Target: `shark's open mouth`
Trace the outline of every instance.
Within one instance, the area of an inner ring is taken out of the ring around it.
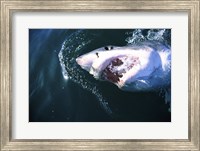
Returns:
[[[140,63],[139,58],[140,57],[128,56],[121,56],[123,57],[118,57],[112,60],[111,61],[107,67],[103,70],[102,75],[102,79],[109,81],[113,83],[118,83],[123,76],[131,69],[135,66],[139,64]]]

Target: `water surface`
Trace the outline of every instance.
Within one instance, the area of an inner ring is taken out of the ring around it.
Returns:
[[[125,92],[120,90],[115,86],[107,82],[100,82],[96,80],[90,75],[79,67],[75,61],[76,57],[100,47],[110,45],[123,46],[132,43],[136,43],[143,40],[156,40],[164,42],[169,46],[171,42],[171,34],[170,30],[151,30],[141,30],[125,29],[121,30],[117,29],[101,30],[97,29],[92,30],[58,29],[30,29],[29,32],[29,121],[34,122],[108,122],[116,121],[147,122],[171,121],[171,113],[168,111],[169,105],[165,103],[162,91],[158,92],[141,93]]]

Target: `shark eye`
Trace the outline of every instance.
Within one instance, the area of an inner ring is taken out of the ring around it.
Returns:
[[[107,46],[103,48],[105,48],[105,50],[109,50],[109,48]]]
[[[103,48],[106,50],[112,50],[113,48],[113,46],[107,46]]]

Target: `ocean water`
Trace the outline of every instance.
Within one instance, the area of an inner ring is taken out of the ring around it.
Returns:
[[[75,60],[78,56],[103,46],[110,45],[123,46],[143,41],[157,40],[169,46],[171,45],[171,29],[91,29],[84,30],[78,29],[29,29],[29,121],[32,122],[167,122],[171,121],[171,112],[169,112],[170,104],[165,103],[164,95],[165,90],[161,90],[157,92],[145,92],[137,93],[120,91],[117,87],[110,83],[95,80],[91,75],[79,67]]]

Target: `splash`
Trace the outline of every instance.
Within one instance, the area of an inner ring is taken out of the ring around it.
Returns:
[[[58,55],[60,63],[60,64],[62,68],[63,77],[69,79],[78,84],[83,88],[89,91],[97,97],[103,109],[111,116],[112,112],[108,104],[108,103],[101,93],[97,87],[98,87],[98,82],[97,82],[92,78],[87,75],[78,65],[75,60],[78,56],[86,51],[87,51],[88,46],[98,35],[94,33],[90,32],[86,30],[79,30],[69,36],[64,42],[60,51]]]
[[[126,44],[136,44],[140,42],[147,41],[158,41],[166,45],[171,45],[171,30],[169,29],[136,29],[131,32],[129,32],[125,33],[129,36],[124,40],[128,43]]]
[[[128,44],[134,44],[140,42],[142,42],[146,40],[146,38],[142,33],[142,29],[137,29],[132,32],[127,33],[127,34],[131,34],[131,37],[128,37],[124,40],[127,41]]]

